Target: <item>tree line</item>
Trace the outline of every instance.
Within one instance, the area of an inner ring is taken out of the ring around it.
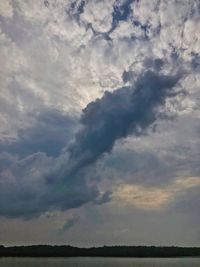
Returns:
[[[144,246],[106,246],[100,247],[82,248],[70,246],[65,245],[65,246],[36,245],[35,245],[31,246],[16,246],[10,247],[0,246],[0,257],[87,257],[85,256],[92,257],[200,257],[200,247],[166,247]]]

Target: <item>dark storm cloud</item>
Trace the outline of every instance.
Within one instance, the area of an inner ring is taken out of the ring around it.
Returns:
[[[53,207],[60,210],[67,210],[73,208],[77,208],[87,203],[95,200],[99,195],[99,191],[96,185],[89,185],[86,180],[86,178],[84,174],[82,174],[78,177],[72,177],[75,179],[68,180],[64,182],[59,180],[60,173],[58,169],[54,174],[54,179],[56,179],[55,184],[47,183],[49,190],[43,195],[41,199],[41,203],[45,203],[43,204],[48,207]]]
[[[18,217],[29,218],[37,216],[46,211],[57,210],[66,210],[79,207],[89,202],[92,202],[100,205],[110,201],[112,193],[109,191],[101,193],[96,185],[88,183],[88,167],[93,165],[96,161],[106,153],[111,151],[116,141],[131,135],[139,135],[144,134],[147,128],[155,122],[158,116],[158,107],[164,105],[166,98],[174,95],[173,87],[178,83],[180,75],[168,76],[159,75],[149,70],[139,77],[134,85],[120,88],[111,93],[106,92],[102,98],[90,103],[83,111],[80,121],[82,125],[81,130],[76,134],[74,143],[68,147],[68,156],[63,154],[60,158],[48,158],[46,154],[56,156],[66,144],[69,134],[69,130],[73,123],[69,118],[55,111],[49,111],[40,115],[35,126],[20,134],[21,138],[19,143],[10,148],[10,152],[17,151],[21,155],[43,150],[43,153],[36,153],[27,157],[22,160],[13,158],[11,162],[8,157],[3,159],[9,167],[9,169],[0,170],[1,185],[0,192],[0,215],[11,217]],[[91,173],[90,178],[96,173]],[[46,184],[43,178],[46,177]]]
[[[18,139],[14,142],[8,144],[0,143],[0,147],[2,151],[6,151],[10,153],[19,155],[21,157],[25,157],[31,154],[39,152],[43,152],[50,156],[58,156],[61,151],[66,144],[71,140],[76,123],[75,119],[63,114],[56,110],[45,110],[35,117],[35,121],[33,126],[23,129],[18,132]]]
[[[131,135],[139,135],[144,134],[146,129],[155,122],[158,116],[158,107],[164,105],[167,97],[173,96],[173,88],[180,78],[180,75],[168,76],[158,75],[151,71],[148,71],[140,76],[134,85],[125,87],[118,89],[111,93],[107,91],[102,98],[90,103],[83,111],[82,118],[81,116],[82,129],[77,133],[75,141],[69,148],[70,158],[64,176],[66,177],[75,176],[78,172],[80,170],[94,163],[105,153],[109,153],[112,149],[116,141]]]
[[[56,184],[47,184],[44,180],[46,173],[52,173],[55,168],[55,165],[59,163],[60,158],[47,157],[45,153],[36,153],[25,158],[19,159],[7,153],[2,153],[0,156],[0,212],[0,216],[11,218],[16,218],[20,217],[26,219],[30,219],[38,216],[47,211],[58,210],[62,210],[62,211],[80,207],[86,203],[91,202],[98,198],[99,194],[98,188],[96,186],[87,184],[85,176],[81,176],[68,182],[63,183],[58,181]],[[59,169],[56,174],[58,175],[61,170]]]

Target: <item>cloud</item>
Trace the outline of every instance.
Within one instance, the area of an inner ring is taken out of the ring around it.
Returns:
[[[13,15],[13,8],[10,0],[6,1],[1,1],[0,4],[0,15],[6,18],[11,18]]]
[[[106,191],[101,194],[99,194],[99,197],[94,201],[95,203],[100,205],[111,201],[112,192],[108,190]]]
[[[154,202],[154,196],[157,196],[161,207],[176,195],[170,186],[177,187],[176,180],[180,179],[188,181],[188,177],[199,177],[199,117],[199,87],[200,83],[199,74],[199,0],[172,1],[146,0],[135,1],[129,0],[106,1],[80,0],[24,1],[14,1],[0,1],[0,58],[3,63],[0,67],[1,82],[0,99],[0,215],[8,217],[32,218],[47,212],[65,211],[74,208],[78,208],[89,202],[93,209],[102,209],[102,215],[112,198],[113,184],[131,185],[132,190],[138,197],[133,206],[143,210],[145,205],[153,209],[159,205]],[[197,193],[193,196],[194,189],[183,189],[183,184],[179,186],[188,196],[193,207],[198,200]],[[179,115],[175,121],[161,121],[160,112],[164,115]],[[185,193],[180,195],[180,199],[175,208],[184,210],[181,200],[187,204],[187,198]],[[175,73],[182,67],[188,71],[181,80]],[[184,95],[174,95],[177,85],[188,93]],[[125,208],[123,219],[125,224],[129,219],[132,228],[132,218],[127,219],[127,212]],[[101,239],[107,237],[107,232],[103,230],[100,234]],[[114,220],[121,222],[113,216],[110,231],[114,237],[112,224]],[[118,213],[117,207],[108,213]],[[144,220],[139,220],[138,224],[148,221],[146,216]],[[81,127],[76,136],[74,134],[78,126]],[[78,121],[80,116],[82,127]],[[7,239],[12,239],[12,233]],[[126,239],[130,236],[129,230]],[[165,239],[169,236],[166,232]]]
[[[103,97],[89,104],[83,111],[82,118],[81,116],[82,129],[77,133],[75,141],[69,148],[70,158],[66,171],[65,176],[68,177],[76,175],[79,170],[95,162],[105,153],[109,153],[112,149],[116,141],[131,135],[135,135],[136,136],[144,134],[145,130],[156,121],[158,114],[158,107],[164,105],[167,97],[173,96],[173,89],[179,80],[181,75],[167,76],[161,75],[148,71],[140,76],[134,85],[118,89],[112,93],[106,92]]]
[[[45,182],[45,177],[49,172],[53,173],[56,167],[60,165],[61,158],[47,157],[45,153],[40,153],[33,154],[22,159],[13,156],[7,153],[1,154],[0,161],[0,216],[3,216],[11,218],[15,218],[19,217],[27,219],[40,216],[43,212],[50,211],[60,210],[62,211],[80,207],[86,203],[94,201],[99,195],[99,191],[96,185],[88,184],[86,179],[81,177],[67,183],[62,183],[58,182],[52,185]]]
[[[132,205],[139,209],[143,209],[149,211],[155,210],[159,211],[166,207],[170,204],[174,202],[179,201],[179,199],[182,194],[187,194],[188,189],[199,187],[200,185],[200,177],[189,177],[184,179],[177,179],[170,184],[164,187],[148,187],[136,185],[120,185],[113,193],[113,201],[116,201],[120,205]]]
[[[77,215],[72,215],[71,218],[68,219],[63,226],[61,230],[63,232],[67,231],[75,225],[80,222],[80,217]]]
[[[100,204],[110,201],[111,192],[108,190],[101,194],[96,183],[90,184],[87,179],[88,173],[85,168],[93,164],[106,153],[111,151],[116,141],[131,135],[139,136],[145,133],[146,129],[154,123],[158,116],[158,108],[165,104],[166,98],[174,95],[174,88],[180,79],[180,75],[168,76],[155,74],[154,72],[148,71],[140,76],[134,85],[121,88],[116,90],[112,93],[107,92],[103,97],[89,104],[83,111],[81,118],[82,128],[77,134],[74,142],[67,149],[67,153],[60,156],[56,160],[47,156],[49,143],[53,144],[53,140],[64,134],[62,144],[56,143],[56,150],[65,144],[65,134],[62,133],[69,122],[66,118],[59,113],[55,112],[42,113],[37,119],[37,127],[24,132],[25,137],[20,139],[19,147],[11,146],[12,154],[17,147],[22,155],[24,150],[34,154],[25,157],[23,160],[16,159],[11,165],[10,169],[2,172],[2,186],[1,203],[6,203],[1,208],[1,214],[5,216],[21,216],[30,217],[38,215],[45,211],[55,209],[64,210],[79,207],[88,202],[93,202]],[[10,194],[5,193],[10,185],[12,189]],[[42,153],[36,153],[37,147],[44,151]],[[56,151],[52,149],[50,155],[56,156]],[[45,183],[44,177],[47,177],[47,183]],[[6,202],[8,195],[10,196],[9,201]],[[58,125],[58,133],[55,126]],[[45,136],[46,127],[48,131]],[[53,132],[51,136],[51,128]]]
[[[93,1],[88,1],[88,2],[85,7],[84,12],[81,17],[86,23],[92,25],[93,29],[98,32],[106,32],[110,30],[112,22],[112,15],[113,5],[115,1],[113,0],[109,1],[101,1],[95,0]]]
[[[42,111],[37,114],[30,114],[29,117],[32,122],[32,126],[27,127],[19,130],[17,138],[14,140],[10,140],[6,142],[0,142],[0,147],[2,151],[5,151],[10,153],[19,155],[21,157],[25,157],[32,154],[39,152],[44,152],[48,156],[52,156],[56,157],[60,154],[62,149],[70,142],[73,137],[73,132],[75,131],[77,119],[68,116],[64,114],[57,110],[47,109]]]

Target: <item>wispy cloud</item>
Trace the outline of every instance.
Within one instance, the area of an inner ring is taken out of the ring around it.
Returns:
[[[67,231],[75,225],[80,222],[80,217],[77,215],[72,215],[74,216],[70,216],[72,217],[68,219],[67,220],[63,226],[61,230],[63,232]]]
[[[155,210],[159,211],[167,207],[171,203],[177,200],[177,198],[181,196],[181,194],[187,193],[187,190],[198,187],[200,186],[200,177],[189,177],[182,179],[177,179],[173,182],[166,186],[162,187],[148,187],[137,185],[132,184],[128,184],[120,185],[113,193],[113,200],[119,205],[130,205],[134,206],[139,209],[143,209],[149,211]]]

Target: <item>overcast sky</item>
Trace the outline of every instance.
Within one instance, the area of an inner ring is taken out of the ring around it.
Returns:
[[[0,181],[0,243],[5,245],[38,244],[68,244],[82,246],[122,244],[120,245],[167,245],[200,246],[200,212],[199,208],[200,198],[200,7],[199,0],[76,0],[0,0]]]

